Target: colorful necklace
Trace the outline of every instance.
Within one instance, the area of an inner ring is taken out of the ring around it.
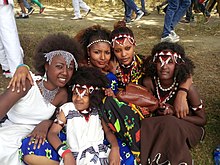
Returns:
[[[44,85],[43,80],[39,82],[38,85],[39,89],[41,90],[42,94],[43,97],[46,102],[51,103],[54,99],[59,90],[59,87],[55,88],[54,90],[50,90],[46,89]]]
[[[141,59],[138,58],[138,55],[137,58],[133,58],[136,60],[134,61],[130,65],[125,67],[121,65],[117,66],[116,71],[116,76],[119,82],[119,86],[124,86],[128,83],[130,82],[137,83],[138,83],[138,81],[141,77],[143,73],[142,70],[142,63]]]
[[[168,88],[165,89],[167,90],[163,90],[161,89],[159,83],[158,84],[158,79],[155,78],[157,77],[154,77],[156,85],[156,91],[158,98],[161,103],[165,103],[171,99],[175,94],[177,90],[179,84],[174,80],[175,84],[174,82],[169,88],[170,89],[168,90],[167,91]],[[169,94],[163,97],[162,98],[159,90],[160,88],[160,90],[165,92],[169,91],[170,90]]]

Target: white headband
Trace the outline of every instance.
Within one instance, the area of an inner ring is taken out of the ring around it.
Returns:
[[[78,63],[76,61],[75,57],[69,52],[61,50],[55,50],[57,51],[52,51],[48,53],[45,53],[46,61],[49,62],[49,66],[50,65],[54,56],[58,56],[58,55],[62,56],[65,60],[68,67],[69,69],[70,65],[70,64],[73,59],[75,67],[76,71],[78,68]]]

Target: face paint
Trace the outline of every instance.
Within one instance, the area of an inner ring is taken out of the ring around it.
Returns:
[[[74,93],[74,90],[79,97],[80,95],[80,99],[81,98],[85,96],[85,94],[90,93],[90,94],[94,91],[94,87],[92,86],[87,87],[86,85],[80,86],[82,85],[77,84],[73,86],[72,90]]]
[[[134,38],[129,35],[124,34],[124,35],[115,36],[114,40],[113,38],[112,41],[112,47],[114,48],[115,47],[115,43],[120,44],[118,45],[124,46],[124,44],[127,40],[130,44],[135,45],[135,41]]]
[[[174,53],[170,51],[162,51],[160,52],[155,54],[153,58],[153,62],[157,62],[158,58],[161,63],[161,67],[165,65],[166,64],[168,64],[170,60],[172,60],[177,64],[185,63],[186,62],[182,59],[181,55],[180,55],[175,52]]]
[[[168,64],[170,60],[172,60],[171,56],[160,56],[159,59],[161,63],[161,67],[162,67],[166,64]]]

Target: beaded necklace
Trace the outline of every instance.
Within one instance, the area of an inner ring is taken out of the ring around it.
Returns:
[[[139,79],[141,78],[143,74],[142,70],[142,66],[143,62],[142,61],[139,57],[135,55],[134,61],[132,61],[132,62],[129,66],[129,67],[127,66],[125,67],[122,65],[117,66],[116,71],[116,77],[117,77],[119,82],[119,86],[125,86],[127,83],[132,82],[137,84]]]
[[[179,84],[176,82],[175,77],[174,80],[175,84],[174,82],[170,87],[165,89],[165,91],[162,87],[160,88],[161,84],[160,86],[159,83],[160,85],[160,81],[158,81],[159,78],[156,79],[156,77],[154,77],[155,82],[156,86],[156,91],[158,98],[161,103],[165,103],[171,99],[175,94],[177,90]],[[159,88],[162,92],[163,91],[165,92],[170,91],[169,94],[167,94],[163,97],[162,98],[159,90]]]
[[[43,83],[43,80],[39,82],[38,85],[38,86],[42,93],[43,99],[44,97],[45,102],[50,103],[54,100],[55,97],[59,90],[59,87],[55,88],[54,90],[50,90],[46,89],[46,88]]]

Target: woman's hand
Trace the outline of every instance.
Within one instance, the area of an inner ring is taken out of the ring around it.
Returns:
[[[115,97],[114,93],[111,88],[107,88],[109,89],[105,89],[105,94],[106,96],[110,96]]]
[[[173,115],[174,113],[174,107],[169,104],[160,104],[157,112],[158,114],[158,115],[162,116],[167,115]]]
[[[7,88],[11,87],[12,85],[12,91],[15,91],[16,90],[18,94],[21,90],[25,91],[26,89],[26,84],[25,82],[27,78],[29,80],[31,85],[35,84],[34,83],[30,73],[27,67],[25,66],[21,66],[19,67],[18,67],[12,78],[9,83],[8,87]]]
[[[120,158],[119,147],[112,147],[109,155],[109,164],[112,165],[120,165]]]
[[[49,128],[52,123],[52,121],[50,120],[46,120],[44,121],[43,121],[37,125],[34,129],[28,136],[29,137],[31,137],[29,143],[30,146],[31,144],[34,140],[34,145],[33,149],[36,149],[36,147],[39,149],[42,143],[43,145],[44,143],[45,142],[48,131]]]

